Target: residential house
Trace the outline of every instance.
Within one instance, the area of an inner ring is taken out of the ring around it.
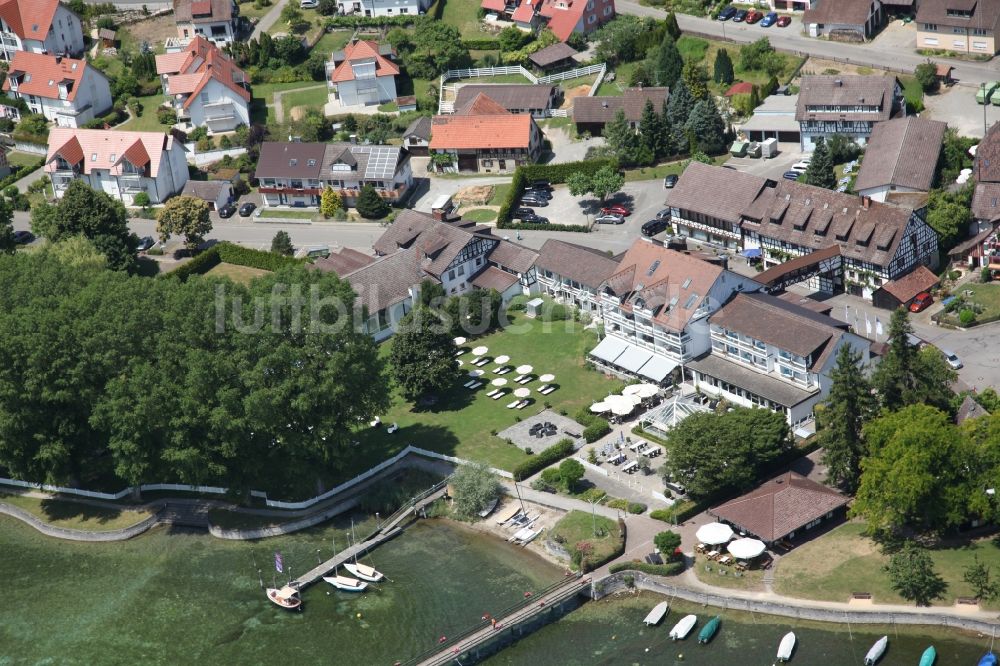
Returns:
[[[94,67],[88,65],[87,61],[17,50],[13,55],[3,89],[9,97],[24,99],[32,113],[40,113],[60,127],[78,127],[110,110],[112,103],[109,81],[105,75]]]
[[[510,21],[521,30],[527,32],[534,32],[538,26],[543,20],[538,12],[541,4],[541,0],[521,0],[520,3],[510,15]]]
[[[476,98],[453,114],[435,116],[432,121],[430,148],[431,153],[449,154],[453,157],[450,165],[437,164],[438,171],[474,171],[500,173],[512,173],[517,166],[534,162],[540,155],[542,147],[542,133],[531,114],[512,114],[484,94],[479,94]]]
[[[104,192],[130,206],[136,194],[145,192],[153,204],[163,203],[167,198],[181,191],[188,180],[188,169],[183,144],[171,135],[158,132],[138,132],[55,127],[50,130],[48,148],[44,169],[51,179],[55,196],[60,199],[72,180],[82,179],[93,189]]]
[[[537,278],[542,292],[551,296],[562,302],[571,303],[584,312],[600,312],[600,286],[617,271],[620,262],[598,249],[548,238],[539,250],[539,255],[536,264]]]
[[[558,107],[560,90],[559,86],[543,84],[532,85],[516,84],[465,84],[458,88],[453,107],[458,114],[472,105],[481,94],[486,96],[510,113],[517,114],[529,114],[536,118],[548,117],[550,109]]]
[[[634,129],[638,128],[646,102],[650,101],[658,114],[668,98],[668,87],[638,87],[625,89],[621,96],[582,96],[573,98],[571,115],[578,134],[588,133],[592,136],[600,136],[605,125],[616,117],[618,110],[623,111],[625,118]]]
[[[573,69],[578,64],[574,57],[578,52],[563,41],[538,50],[529,56],[529,62],[539,71],[545,74],[549,74],[566,70]]]
[[[1000,0],[922,0],[918,3],[916,16],[917,32],[916,45],[918,49],[944,50],[968,54],[992,56],[997,53],[1000,43],[997,33],[1000,28]]]
[[[84,52],[84,39],[81,18],[57,0],[0,0],[0,59],[12,60],[15,52],[22,51],[79,57]]]
[[[426,116],[420,116],[413,121],[407,128],[402,135],[403,145],[412,155],[419,156],[425,156],[429,154],[429,146],[431,137],[432,123],[431,118]]]
[[[929,192],[933,184],[947,123],[910,116],[875,124],[854,187],[855,191],[876,201],[884,202],[895,193]]]
[[[239,9],[233,0],[173,0],[174,14],[178,35],[182,41],[201,36],[221,46],[236,40],[238,36]]]
[[[600,303],[606,337],[588,354],[594,363],[618,375],[639,377],[663,383],[680,366],[684,366],[710,349],[708,326],[704,321],[735,293],[757,291],[761,286],[757,282],[691,255],[669,249],[648,239],[637,239],[620,259],[616,272],[600,285]]]
[[[543,0],[538,13],[547,21],[547,26],[560,41],[566,42],[573,33],[590,34],[606,23],[612,20],[616,15],[615,0]]]
[[[766,4],[772,9],[776,11],[806,11],[815,5],[816,0],[766,0]]]
[[[340,195],[346,206],[354,206],[363,186],[370,185],[390,204],[399,205],[412,185],[412,172],[408,153],[401,146],[309,143],[303,142],[264,142],[261,147],[255,177],[258,181],[263,206],[318,207],[323,189],[330,186]]]
[[[840,41],[864,42],[872,38],[884,24],[885,13],[880,0],[818,0],[802,15],[802,21],[809,35],[813,37],[825,36]]]
[[[743,211],[751,204],[765,185],[765,180],[755,175],[740,171],[724,169],[692,161],[681,175],[673,189],[668,191],[666,203],[671,211],[671,220],[678,234],[703,242],[718,244],[730,250],[740,250],[743,244],[741,224]],[[711,192],[725,192],[725,196],[712,196]],[[721,186],[722,190],[713,190]]]
[[[427,275],[422,266],[420,249],[413,247],[376,259],[340,276],[349,282],[357,295],[355,306],[362,311],[358,320],[363,321],[362,330],[378,341],[385,340],[394,333],[403,317],[412,310],[419,297],[421,283],[427,279],[434,280]],[[321,270],[330,270],[330,261],[315,264]],[[353,258],[341,263],[351,262]]]
[[[188,180],[180,194],[190,196],[205,201],[211,211],[217,211],[227,204],[234,200],[234,195],[232,183],[226,180],[216,180],[200,181]]]
[[[317,257],[313,262],[312,266],[329,272],[333,272],[342,277],[360,268],[375,262],[377,258],[363,253],[353,249],[344,247],[325,257]]]
[[[246,75],[218,46],[199,35],[192,40],[184,50],[156,56],[157,72],[161,79],[162,88],[179,121],[189,123],[194,127],[205,127],[212,133],[230,131],[241,125],[250,125],[249,107],[251,96]]]
[[[796,118],[796,111],[798,100],[798,95],[790,95],[774,94],[765,98],[761,104],[753,111],[753,115],[737,129],[751,141],[762,141],[772,138],[776,139],[780,142],[799,143],[801,139],[800,126]]]
[[[799,92],[796,119],[800,125],[802,150],[813,151],[818,139],[825,139],[835,134],[842,134],[863,145],[871,134],[875,123],[906,115],[906,108],[901,85],[895,77],[879,75],[810,75],[802,77]]]
[[[709,510],[709,514],[735,527],[737,531],[751,535],[769,544],[784,542],[842,515],[850,499],[831,488],[794,472],[787,472],[766,482],[750,492]]]
[[[334,52],[326,66],[328,84],[341,106],[374,105],[395,101],[397,95],[395,77],[400,74],[400,69],[392,60],[394,52],[390,45],[371,41],[354,39],[341,50]]]
[[[423,15],[431,4],[430,0],[338,0],[337,4],[340,14],[347,15],[356,15],[368,17],[406,15]]]
[[[814,407],[828,395],[832,382],[831,375],[840,347],[849,346],[864,359],[868,359],[871,341],[850,332],[848,324],[765,293],[737,293],[708,318],[711,351],[691,361],[686,366],[691,373],[694,386],[703,392],[744,407],[763,407],[783,413],[791,425],[796,425],[812,417]]]
[[[991,126],[977,148],[973,163],[973,177],[976,183],[972,207],[973,216],[977,223],[973,233],[995,229],[1000,223],[1000,121]]]
[[[966,394],[955,416],[955,421],[956,425],[960,425],[970,419],[974,419],[991,413],[978,403],[971,394]]]

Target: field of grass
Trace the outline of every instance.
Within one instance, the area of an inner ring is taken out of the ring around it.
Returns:
[[[143,108],[142,114],[139,118],[134,117],[122,124],[117,129],[132,131],[166,131],[170,126],[160,124],[156,112],[165,99],[163,93],[150,96],[142,97],[137,98]]]
[[[241,2],[239,5],[239,9],[240,15],[249,19],[262,17],[270,11],[273,7],[273,5],[257,9],[254,2]]]
[[[490,39],[494,34],[481,29],[481,21],[478,16],[479,4],[470,0],[437,0],[445,4],[442,14],[441,21],[457,28],[464,39]]]
[[[211,269],[205,274],[214,277],[224,277],[228,278],[234,282],[245,284],[249,284],[253,279],[269,273],[269,271],[250,267],[230,264],[222,262]]]
[[[34,498],[22,495],[0,493],[0,501],[12,505],[28,512],[43,521],[54,526],[70,529],[97,531],[111,531],[131,526],[147,518],[150,514],[145,511],[119,510],[101,508],[77,502]]]
[[[924,95],[922,87],[917,79],[912,76],[905,76],[901,75],[898,78],[903,88],[904,97],[911,113],[918,112],[923,109],[923,104],[922,100]]]
[[[16,151],[10,151],[7,155],[8,164],[13,168],[36,164],[42,156]]]
[[[683,34],[677,42],[678,49],[686,61],[699,62],[703,64],[711,78],[716,55],[720,49],[725,48],[729,54],[734,66],[735,80],[749,82],[759,86],[767,83],[771,75],[761,70],[744,70],[739,67],[739,45],[718,41],[704,39]],[[803,59],[794,55],[778,51],[778,56],[782,58],[784,65],[781,71],[777,76],[779,82],[784,82],[799,65]],[[729,86],[725,84],[710,83],[710,87],[714,93],[720,94]]]
[[[870,592],[876,603],[906,603],[891,588],[883,567],[888,561],[875,542],[863,535],[864,524],[852,522],[840,526],[785,555],[777,564],[774,590],[779,593],[790,596],[833,601],[847,601],[854,592]],[[936,570],[947,584],[943,597],[935,604],[952,605],[957,597],[974,596],[971,587],[962,580],[964,568],[973,563],[975,557],[995,571],[1000,567],[1000,546],[993,540],[983,539],[963,545],[929,550]],[[995,600],[986,606],[992,608],[1000,607]]]
[[[602,96],[621,96],[624,88],[628,87],[633,73],[640,63],[638,62],[631,62],[627,63],[621,63],[616,66],[614,71],[616,80],[608,82],[606,77],[598,88],[597,95]]]
[[[264,208],[260,214],[260,217],[270,219],[300,219],[311,220],[315,218],[320,214],[316,211],[302,210],[292,210],[276,208]]]
[[[656,179],[661,179],[670,174],[681,175],[687,160],[679,160],[681,161],[670,162],[648,167],[642,167],[625,171],[626,182],[638,181]],[[717,166],[724,164],[730,158],[730,154],[724,154],[714,158],[713,163]]]
[[[511,186],[508,182],[494,185],[493,193],[491,197],[488,201],[488,205],[500,206],[505,200],[509,193]]]
[[[282,107],[287,115],[292,108],[301,106],[310,107],[319,107],[321,110],[328,100],[328,90],[326,85],[320,84],[314,88],[282,94],[281,99]]]
[[[252,92],[254,99],[258,98],[263,100],[265,104],[273,104],[275,91],[280,91],[282,92],[317,86],[317,82],[311,81],[300,81],[283,83],[263,84],[258,84],[252,85]]]
[[[700,556],[694,565],[693,570],[697,578],[707,584],[719,587],[751,591],[764,591],[763,571],[758,569],[743,571],[740,576],[736,576],[737,571],[734,567],[718,564]],[[707,571],[706,566],[711,569]]]
[[[549,537],[563,544],[572,553],[577,550],[578,545],[585,542],[590,544],[591,551],[587,558],[592,563],[604,563],[622,548],[623,537],[619,525],[611,519],[574,510],[569,512],[554,525],[550,531]],[[600,536],[595,536],[595,525]]]
[[[499,212],[490,209],[478,208],[466,211],[462,213],[462,218],[470,221],[482,223],[496,221]]]
[[[973,293],[965,300],[979,305],[983,308],[983,312],[978,314],[976,318],[983,319],[1000,317],[1000,284],[996,283],[979,283],[969,282],[962,285],[962,290],[968,290]]]
[[[564,91],[572,89],[582,85],[592,86],[596,79],[597,75],[595,73],[590,75],[582,76],[558,82],[558,84]]]
[[[323,35],[313,48],[313,52],[320,52],[329,55],[334,51],[342,49],[350,39],[352,31],[348,30],[340,30],[338,31],[328,32]]]

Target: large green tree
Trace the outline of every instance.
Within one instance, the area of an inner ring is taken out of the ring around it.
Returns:
[[[457,69],[471,65],[469,50],[464,46],[458,29],[446,23],[428,18],[415,21],[415,26],[409,29],[397,28],[390,31],[387,41],[395,46],[401,57],[409,75],[416,78],[431,79],[450,69]]]
[[[697,145],[699,150],[709,154],[718,154],[724,152],[726,145],[726,126],[713,100],[705,99],[696,104],[692,110],[687,123],[687,128]]]
[[[453,297],[446,303],[444,309],[448,316],[452,335],[465,337],[481,335],[500,326],[500,315],[503,305],[502,295],[494,289],[474,289],[464,294]]]
[[[205,235],[211,231],[212,227],[208,205],[203,199],[185,195],[172,198],[166,204],[157,214],[157,231],[161,241],[165,243],[172,235],[184,236],[186,248],[193,250],[204,241]]]
[[[684,64],[682,71],[682,77],[693,98],[697,100],[709,99],[709,93],[708,84],[710,80],[707,70],[703,64],[690,60]]]
[[[687,126],[688,120],[695,105],[695,101],[688,90],[686,85],[681,80],[675,88],[671,88],[667,109],[667,119],[670,131],[671,142],[675,152],[683,154],[688,153],[689,147],[688,131]]]
[[[486,508],[502,494],[502,487],[497,474],[489,467],[481,463],[471,463],[458,466],[449,480],[449,486],[453,500],[453,512],[458,519],[470,521],[478,519],[478,514]]]
[[[644,141],[640,135],[636,133],[626,118],[623,110],[619,109],[612,120],[606,123],[602,133],[608,150],[612,153],[619,163],[625,165],[646,164],[652,161],[653,157],[652,151],[646,150]]]
[[[625,175],[613,166],[609,165],[597,170],[592,176],[578,171],[571,174],[566,183],[571,194],[576,197],[586,194],[592,194],[603,202],[607,198],[622,188],[625,183]]]
[[[386,216],[391,210],[389,205],[378,193],[372,185],[365,185],[361,190],[357,200],[356,207],[358,214],[367,219],[380,219]]]
[[[722,48],[717,53],[714,62],[713,80],[717,83],[730,84],[734,81],[734,71],[732,61],[726,49]]]
[[[13,210],[9,203],[6,199],[0,199],[0,254],[15,252],[16,244],[14,239],[13,220]]]
[[[891,555],[889,563],[885,567],[892,588],[905,599],[913,601],[920,606],[929,606],[932,601],[941,598],[948,584],[936,573],[932,559],[926,550],[912,541],[907,541],[899,551]]]
[[[831,373],[831,385],[827,400],[817,412],[818,439],[823,451],[823,462],[827,467],[830,482],[852,492],[856,488],[861,472],[860,463],[866,452],[862,430],[863,426],[874,414],[875,402],[872,396],[870,385],[861,366],[862,358],[860,352],[845,344],[838,351],[836,364]]]
[[[817,143],[808,167],[805,173],[805,182],[808,184],[832,190],[837,188],[837,180],[828,146],[821,138]]]
[[[750,409],[738,408],[722,414],[704,413],[689,416],[669,432],[667,441],[668,455],[662,469],[665,476],[673,475],[694,497],[706,497],[725,492],[740,492],[750,489],[782,451],[787,443],[788,427],[784,415],[764,409]]]
[[[454,359],[454,348],[451,332],[440,312],[429,308],[417,308],[402,319],[391,342],[390,361],[391,376],[404,398],[414,401],[424,396],[441,393],[453,385],[459,376],[458,367]]]
[[[680,78],[684,67],[684,62],[673,37],[666,33],[659,46],[654,49],[646,64],[646,70],[653,80],[648,83],[652,85],[669,87],[672,89]]]
[[[950,386],[957,375],[948,367],[940,353],[933,346],[921,350],[911,340],[912,330],[907,313],[903,308],[898,308],[891,316],[888,332],[889,340],[889,349],[872,375],[872,384],[884,409],[895,410],[908,404],[925,403],[948,410],[952,393]]]

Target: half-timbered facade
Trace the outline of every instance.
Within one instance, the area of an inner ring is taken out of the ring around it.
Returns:
[[[836,134],[845,135],[864,146],[876,123],[907,115],[901,84],[895,77],[879,75],[811,75],[802,77],[796,111],[796,119],[799,123],[802,150],[812,151],[819,140],[828,138]]]
[[[757,176],[738,171],[716,167],[699,162],[691,162],[682,174],[674,188],[669,190],[666,202],[671,211],[671,220],[678,234],[700,241],[716,243],[732,250],[739,249],[742,243],[741,213],[756,197],[765,185],[765,180]]]

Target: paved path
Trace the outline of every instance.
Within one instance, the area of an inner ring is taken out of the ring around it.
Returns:
[[[266,32],[278,21],[282,10],[289,0],[278,0],[268,12],[260,18],[251,35],[250,39],[259,39],[261,33]]]

